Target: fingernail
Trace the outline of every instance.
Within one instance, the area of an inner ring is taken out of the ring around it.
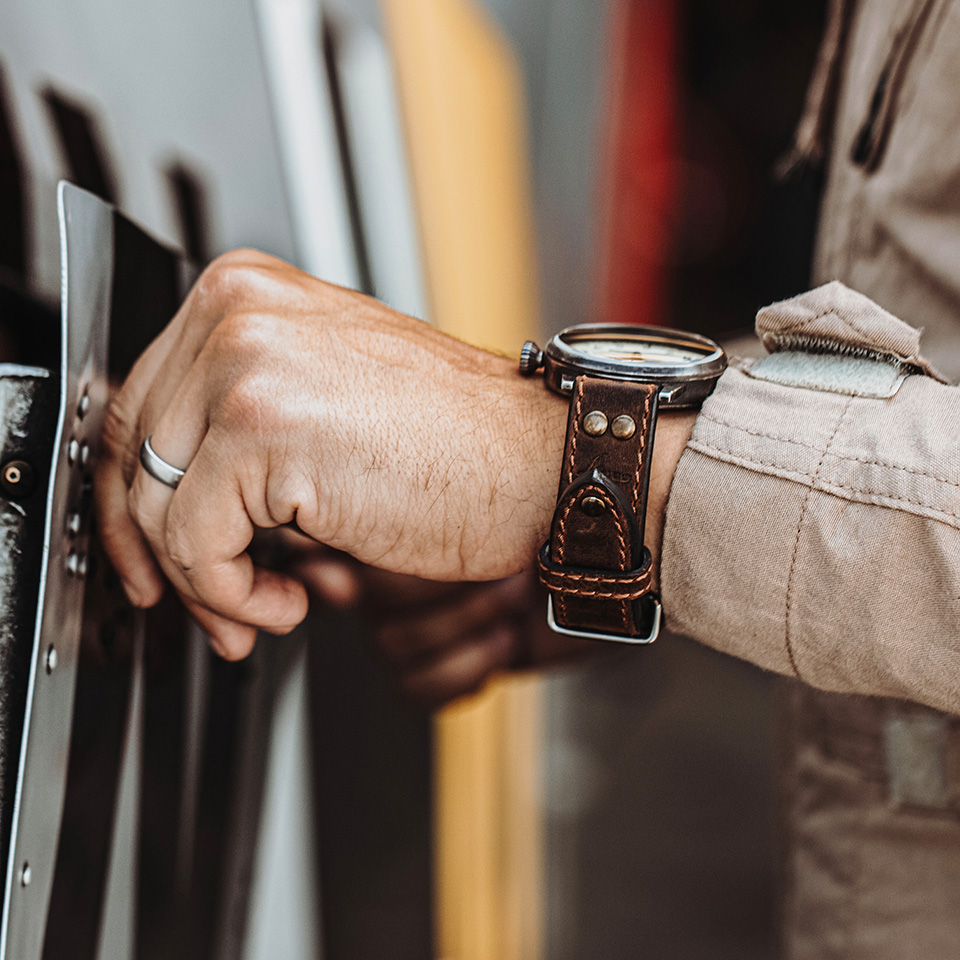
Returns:
[[[124,591],[130,603],[137,607],[143,607],[143,596],[141,591],[129,580],[121,578],[121,583]]]
[[[216,636],[208,633],[207,635],[208,643],[214,654],[223,659],[229,659],[227,655],[227,649]]]

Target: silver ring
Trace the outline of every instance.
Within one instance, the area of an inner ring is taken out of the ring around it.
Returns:
[[[140,463],[149,475],[155,479],[173,489],[177,488],[185,472],[169,463],[157,455],[151,444],[152,435],[145,438],[140,449]]]

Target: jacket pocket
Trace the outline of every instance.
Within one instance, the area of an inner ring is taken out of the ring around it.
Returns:
[[[851,145],[850,154],[852,162],[870,173],[877,169],[882,159],[901,104],[903,88],[916,57],[926,28],[931,24],[938,24],[943,20],[941,15],[952,0],[914,0],[910,11],[895,34],[890,49],[876,80],[864,118]]]

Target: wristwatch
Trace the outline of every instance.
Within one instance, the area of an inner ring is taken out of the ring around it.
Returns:
[[[697,408],[710,393],[727,365],[725,353],[715,342],[697,334],[668,329],[627,325],[584,324],[567,328],[552,338],[543,351],[532,341],[525,342],[520,355],[520,374],[532,376],[542,369],[546,388],[571,399],[558,497],[549,540],[543,545],[538,558],[540,580],[549,588],[547,622],[556,632],[585,638],[644,644],[656,640],[661,624],[661,605],[652,580],[652,557],[643,540],[650,469],[658,409]]]

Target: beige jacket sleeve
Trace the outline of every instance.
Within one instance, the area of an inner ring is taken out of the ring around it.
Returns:
[[[668,626],[720,650],[828,690],[905,698],[960,714],[960,389],[944,384],[919,356],[920,333],[837,282],[760,311],[756,329],[771,355],[757,362],[734,362],[705,404],[678,468],[667,507],[661,565],[662,595]]]

